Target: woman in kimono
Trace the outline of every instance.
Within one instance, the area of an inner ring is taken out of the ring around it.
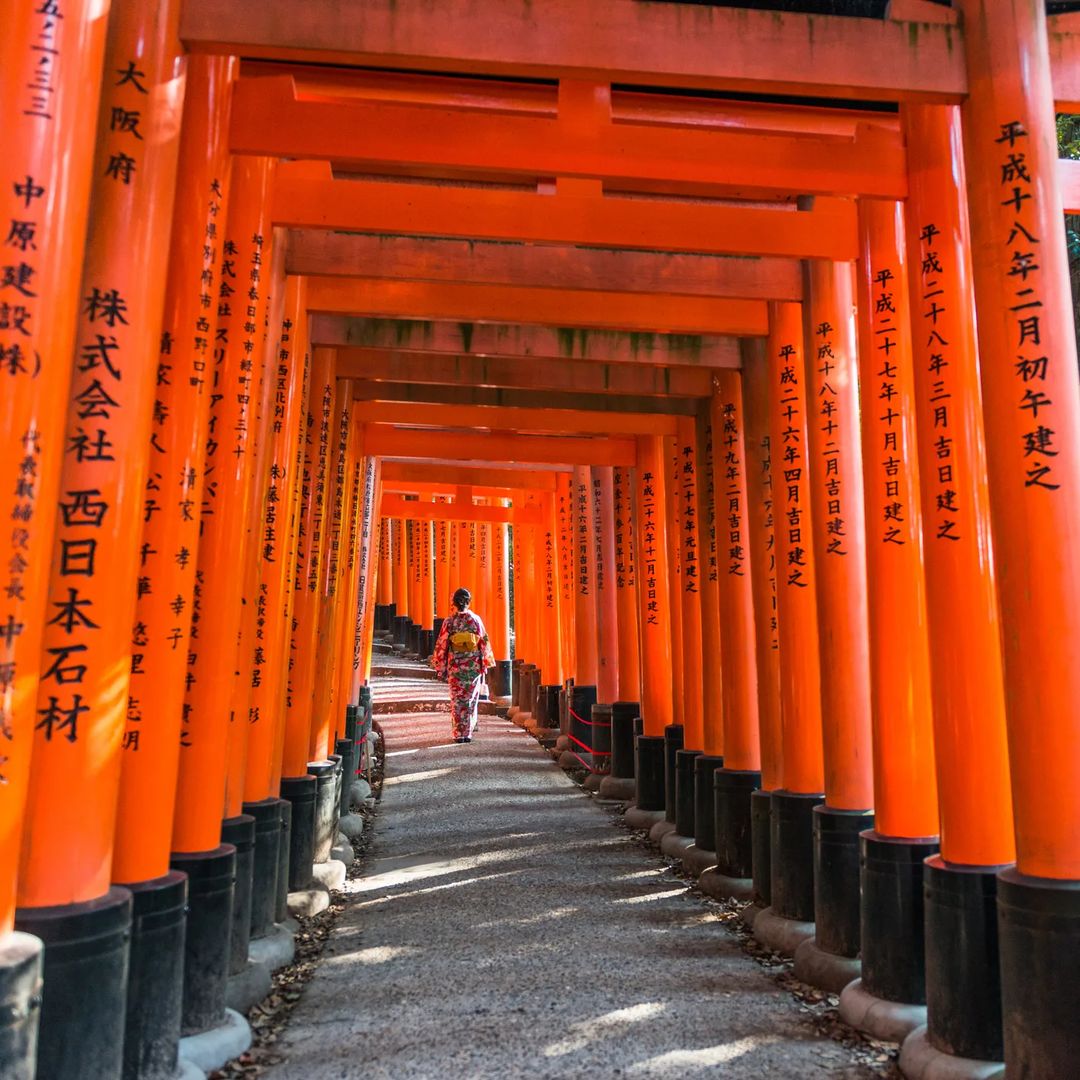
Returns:
[[[471,595],[467,589],[459,588],[452,597],[452,602],[457,610],[443,622],[432,663],[440,677],[448,680],[451,697],[453,736],[456,743],[470,743],[476,722],[485,669],[494,666],[495,661],[486,630],[480,617],[470,610]]]

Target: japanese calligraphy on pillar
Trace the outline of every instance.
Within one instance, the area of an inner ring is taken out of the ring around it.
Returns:
[[[1057,491],[1062,487],[1053,462],[1058,453],[1054,441],[1053,401],[1046,391],[1047,379],[1052,358],[1044,351],[1040,324],[1043,302],[1040,292],[1041,271],[1035,213],[1027,205],[1032,199],[1033,180],[1025,150],[1030,137],[1020,120],[1010,120],[1001,124],[1001,133],[996,141],[1000,148],[1000,182],[1003,198],[1000,205],[1007,208],[1013,220],[1002,240],[1003,246],[1010,251],[1007,287],[1014,301],[1009,307],[1015,353],[1014,375],[1017,385],[1017,408],[1026,419],[1019,448],[1025,461],[1025,486]]]
[[[615,466],[614,476],[615,560],[616,584],[618,588],[634,588],[636,584],[636,567],[634,549],[633,516],[630,470]]]
[[[606,586],[603,527],[602,518],[602,494],[599,474],[593,471],[591,479],[592,493],[593,547],[595,554],[595,587],[598,592],[603,592]]]
[[[841,415],[842,403],[835,385],[836,379],[846,377],[845,373],[839,373],[834,348],[836,329],[827,320],[814,327],[812,348],[816,351],[816,358],[812,360],[814,376],[812,380],[817,400],[818,427],[823,437],[820,454],[824,462],[824,475],[822,493],[826,516],[826,530],[828,541],[825,550],[826,555],[843,557],[848,553],[844,545],[847,527],[844,506],[842,444],[837,435],[846,419]]]
[[[805,588],[810,584],[812,573],[809,533],[810,528],[805,437],[805,395],[799,354],[795,343],[780,343],[776,373],[781,422],[779,433],[780,474],[783,480],[781,497],[784,565],[780,569],[779,578],[788,588]]]
[[[369,456],[363,459],[363,484],[362,503],[358,509],[358,523],[361,536],[357,585],[356,619],[353,656],[353,672],[359,672],[363,661],[363,639],[370,596],[370,579],[373,572],[371,558],[377,483],[377,459]]]
[[[577,588],[579,596],[586,597],[590,595],[589,566],[589,492],[587,483],[579,479],[576,486],[577,550],[576,562],[577,566]]]
[[[572,485],[559,485],[557,492],[557,504],[559,527],[563,540],[560,546],[560,576],[561,598],[566,610],[572,610],[575,575],[574,571],[575,555],[573,540],[574,531],[573,526]]]
[[[739,411],[735,401],[727,400],[722,402],[721,407],[723,429],[721,435],[723,452],[728,549],[727,554],[727,574],[740,577],[745,576],[747,555],[746,541],[744,535],[744,517],[743,494],[745,487],[744,468],[739,451],[741,436],[739,429]],[[766,438],[763,452],[767,458],[768,448]]]
[[[643,565],[642,570],[645,589],[645,601],[646,624],[651,625],[659,625],[658,613],[659,609],[658,590],[663,587],[660,577],[661,573],[666,573],[666,567],[659,568],[656,543],[657,519],[658,512],[655,479],[655,475],[649,468],[641,469],[642,519],[639,526],[642,534]],[[659,512],[663,513],[662,507]]]
[[[675,477],[676,489],[681,499],[680,520],[682,524],[682,537],[680,543],[682,551],[681,566],[683,589],[686,594],[699,594],[697,502],[697,487],[696,452],[692,442],[686,441],[679,448],[680,463]]]

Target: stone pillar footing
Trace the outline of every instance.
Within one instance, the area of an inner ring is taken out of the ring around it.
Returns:
[[[651,842],[660,845],[665,837],[670,833],[674,833],[676,828],[674,821],[668,819],[665,813],[665,818],[651,827],[649,834],[649,838]]]
[[[714,866],[704,870],[700,875],[698,881],[699,888],[714,899],[722,901],[730,900],[743,901],[753,900],[754,890],[752,878],[731,877],[720,872],[719,868]]]
[[[902,1044],[899,1061],[900,1072],[909,1080],[1005,1080],[1005,1067],[1002,1061],[985,1061],[954,1056],[935,1048],[930,1041],[927,1027],[917,1027],[909,1034]]]
[[[762,909],[755,919],[753,929],[754,936],[760,944],[773,951],[786,956],[792,956],[801,944],[812,937],[815,931],[814,923],[797,920],[785,917],[776,913],[772,907]]]
[[[697,878],[705,871],[716,866],[716,853],[700,846],[696,843],[693,843],[681,853],[681,859],[686,872]]]
[[[183,1061],[189,1062],[206,1072],[212,1072],[248,1050],[252,1042],[251,1030],[246,1019],[234,1010],[226,1008],[222,1025],[220,1025],[180,1039],[180,1056]]]
[[[695,845],[692,837],[679,834],[676,830],[665,833],[660,840],[660,846],[662,854],[674,859],[682,860],[687,850]]]
[[[836,955],[819,947],[815,936],[802,942],[796,949],[794,955],[794,973],[796,978],[807,984],[838,995],[851,982],[861,975],[861,961],[857,958]]]
[[[874,996],[864,987],[862,977],[848,984],[841,993],[839,1011],[841,1019],[850,1026],[872,1037],[885,1041],[902,1043],[913,1030],[926,1024],[927,1010],[925,1005],[895,1002]]]
[[[601,798],[609,799],[614,801],[629,802],[633,800],[636,788],[636,784],[634,778],[623,778],[610,775],[602,778],[598,792]]]
[[[656,824],[665,820],[665,813],[663,809],[658,810],[642,809],[635,805],[631,805],[626,810],[623,820],[628,827],[639,830],[650,830]]]
[[[0,936],[0,1075],[11,1080],[33,1080],[36,1060],[38,1020],[42,987],[41,977],[43,946],[38,938],[30,934],[15,931]]]

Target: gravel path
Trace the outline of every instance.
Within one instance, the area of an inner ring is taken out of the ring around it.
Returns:
[[[446,712],[382,714],[388,750],[385,786],[364,876],[349,882],[346,909],[279,1045],[286,1060],[266,1074],[276,1080],[327,1080],[331,1078],[556,1077],[686,1077],[855,1080],[869,1075],[844,1046],[816,1034],[807,1016],[720,924],[715,912],[565,776],[531,738],[509,722],[485,717],[472,745],[449,743],[450,719]],[[376,700],[393,700],[405,680],[381,680]]]

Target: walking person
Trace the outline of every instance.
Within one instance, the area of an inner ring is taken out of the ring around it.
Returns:
[[[448,681],[451,697],[453,736],[456,743],[470,743],[477,723],[478,706],[484,681],[484,672],[495,663],[486,628],[478,615],[469,609],[471,594],[466,588],[459,588],[452,597],[452,603],[457,610],[444,621],[434,652],[433,665],[440,677]]]

